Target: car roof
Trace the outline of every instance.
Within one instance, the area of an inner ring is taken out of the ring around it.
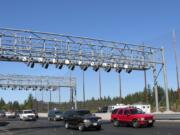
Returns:
[[[123,108],[117,108],[119,111],[120,109],[124,110],[127,109],[125,110],[129,109],[127,110],[135,109],[139,109],[135,107],[125,107]]]
[[[60,112],[58,111],[63,112],[61,110],[57,109],[55,110],[53,109],[48,112],[58,112],[56,111]]]
[[[81,109],[79,110],[74,110],[77,111],[89,111],[90,113],[90,111],[85,109]]]
[[[33,111],[30,109],[28,110],[22,110],[25,111]]]

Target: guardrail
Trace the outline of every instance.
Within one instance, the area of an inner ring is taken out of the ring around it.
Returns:
[[[180,114],[154,114],[157,121],[158,120],[180,120]]]
[[[173,113],[171,114],[167,113],[169,114],[159,113],[158,114],[154,114],[156,120],[180,120],[180,113]],[[100,117],[104,120],[110,120],[111,116],[111,113],[95,113],[95,115]],[[43,117],[43,118],[47,117],[47,113],[38,113],[39,117]]]

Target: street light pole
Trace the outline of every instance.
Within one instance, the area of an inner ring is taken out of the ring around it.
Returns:
[[[156,112],[159,112],[159,106],[158,99],[158,95],[157,82],[157,74],[155,65],[154,64],[153,71],[154,85],[155,96],[155,100]]]
[[[101,96],[101,73],[99,68],[99,95],[100,101],[102,97]]]
[[[144,94],[145,102],[148,103],[147,92],[147,81],[146,70],[144,70]]]
[[[167,74],[166,66],[164,52],[164,48],[162,48],[162,56],[163,70],[164,84],[165,89],[166,101],[166,111],[169,111],[169,100],[168,87]]]
[[[180,91],[179,78],[179,71],[178,62],[178,58],[176,46],[176,33],[174,29],[173,31],[173,44],[174,54],[176,67],[176,71],[177,85],[177,90],[179,97],[179,105],[180,107]],[[180,108],[179,108],[179,109],[180,109]]]
[[[59,88],[59,106],[61,102],[61,88]]]
[[[122,93],[121,80],[121,74],[120,72],[118,76],[119,80],[119,94],[120,102],[122,102]]]
[[[83,69],[83,102],[85,106],[85,74]]]

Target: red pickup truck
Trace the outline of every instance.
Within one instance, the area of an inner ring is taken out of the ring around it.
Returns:
[[[152,127],[155,121],[154,118],[154,116],[150,114],[145,114],[141,109],[128,107],[126,108],[121,108],[113,110],[111,116],[111,121],[113,124],[113,126],[115,126],[130,125],[134,127],[135,128],[137,128],[143,126],[147,126]]]

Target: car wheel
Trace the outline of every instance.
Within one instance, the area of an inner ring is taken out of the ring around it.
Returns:
[[[149,125],[148,123],[148,127],[153,127],[154,123],[150,123]]]
[[[132,125],[134,128],[138,128],[139,126],[139,124],[137,120],[133,120]]]
[[[113,126],[118,127],[119,125],[119,121],[117,120],[113,120]]]
[[[58,120],[54,117],[54,119],[52,120],[56,121]]]
[[[84,130],[84,126],[81,124],[79,124],[78,129],[79,131],[83,131]]]
[[[65,122],[65,128],[68,129],[69,129],[69,123],[67,122]]]
[[[48,121],[51,121],[51,119],[52,118],[48,117]]]
[[[101,130],[101,126],[102,125],[96,127],[97,130]]]

